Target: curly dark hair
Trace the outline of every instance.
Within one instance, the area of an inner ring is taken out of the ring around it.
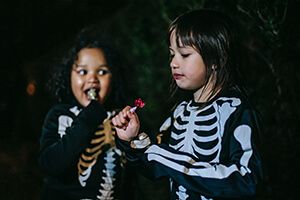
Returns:
[[[84,48],[98,48],[103,51],[107,61],[109,67],[113,75],[112,80],[112,89],[110,94],[105,102],[106,108],[117,108],[122,106],[126,103],[125,92],[124,76],[123,69],[120,62],[120,55],[116,51],[110,38],[102,32],[94,30],[90,28],[86,28],[81,31],[78,34],[72,42],[72,44],[64,54],[64,56],[60,58],[58,62],[51,67],[50,72],[50,76],[49,80],[47,84],[47,88],[52,96],[60,103],[69,103],[75,100],[71,88],[71,82],[70,78],[71,74],[72,66],[77,58],[79,51]]]

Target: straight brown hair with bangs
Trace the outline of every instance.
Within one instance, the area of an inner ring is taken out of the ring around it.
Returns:
[[[179,47],[179,40],[183,46],[188,46],[192,47],[201,55],[206,68],[206,78],[204,87],[207,86],[209,79],[213,72],[212,67],[214,65],[217,71],[216,76],[216,80],[209,98],[213,97],[219,91],[235,84],[237,84],[239,77],[237,55],[237,49],[238,47],[236,31],[232,21],[229,17],[222,13],[214,10],[200,9],[202,10],[196,10],[190,11],[179,16],[170,24],[167,39],[169,47],[170,45],[170,37],[173,32],[175,33],[177,44]],[[172,96],[174,95],[178,89],[174,80],[171,87]]]

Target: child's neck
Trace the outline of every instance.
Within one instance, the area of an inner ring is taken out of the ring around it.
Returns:
[[[209,83],[207,85],[200,88],[196,91],[195,91],[193,95],[195,103],[196,102],[204,103],[207,102],[213,98],[213,97],[217,95],[220,90],[220,88],[219,88],[215,91],[213,95],[212,94],[213,88],[214,86],[213,81],[209,81]]]
[[[204,103],[208,101],[209,99],[210,93],[206,87],[206,89],[203,87],[199,89],[195,92],[194,91],[193,97],[194,95],[194,101],[197,102]]]

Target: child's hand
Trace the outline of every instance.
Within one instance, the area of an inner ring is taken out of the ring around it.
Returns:
[[[127,106],[117,115],[112,119],[112,122],[115,127],[116,127],[116,131],[119,138],[126,141],[130,141],[131,140],[138,135],[139,130],[140,126],[139,118],[135,112],[130,112],[130,106]]]

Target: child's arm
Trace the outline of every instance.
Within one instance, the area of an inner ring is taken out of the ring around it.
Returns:
[[[262,172],[261,159],[255,142],[256,138],[258,125],[255,119],[256,117],[251,111],[245,110],[236,120],[236,125],[232,135],[230,130],[224,142],[225,144],[221,151],[222,156],[218,162],[207,162],[196,156],[173,148],[169,144],[149,145],[144,153],[144,158],[139,160],[143,160],[144,164],[151,168],[153,173],[154,178],[165,177],[170,177],[176,183],[191,191],[210,197],[237,198],[255,195],[258,184],[261,180],[262,176]]]
[[[204,161],[195,156],[185,152],[177,150],[164,143],[158,144],[151,144],[142,149],[135,148],[128,142],[122,142],[121,144],[127,155],[128,160],[133,162],[131,163],[135,165],[139,165],[140,169],[147,169],[147,176],[151,178],[169,177],[177,183],[183,186],[187,189],[191,191],[212,197],[222,197],[231,198],[249,196],[253,195],[256,191],[257,183],[260,180],[262,171],[261,166],[261,162],[256,145],[254,143],[254,138],[256,134],[256,130],[257,126],[255,118],[251,113],[244,111],[237,123],[244,123],[248,126],[253,128],[249,133],[237,129],[236,134],[239,132],[238,136],[227,137],[227,142],[229,145],[223,150],[226,151],[230,150],[230,154],[220,152],[224,155],[228,155],[230,157],[225,160],[222,159],[218,162],[213,163]],[[244,148],[236,138],[242,137],[248,134],[251,139],[249,142],[250,147]],[[168,128],[171,122],[169,119],[166,124]],[[246,155],[249,159],[247,163],[244,160]]]
[[[130,106],[127,106],[117,115],[112,119],[112,122],[116,128],[116,130],[118,137],[122,140],[126,141],[130,141],[137,136],[139,131],[140,125],[139,119],[136,113],[131,111],[130,110]]]
[[[71,107],[62,105],[57,106],[51,109],[47,115],[42,130],[42,135],[40,139],[40,150],[39,161],[42,169],[49,174],[58,175],[62,173],[71,166],[75,165],[79,158],[80,154],[88,145],[92,136],[97,128],[107,116],[106,112],[103,107],[98,102],[94,101],[81,111],[77,117],[69,111]]]

